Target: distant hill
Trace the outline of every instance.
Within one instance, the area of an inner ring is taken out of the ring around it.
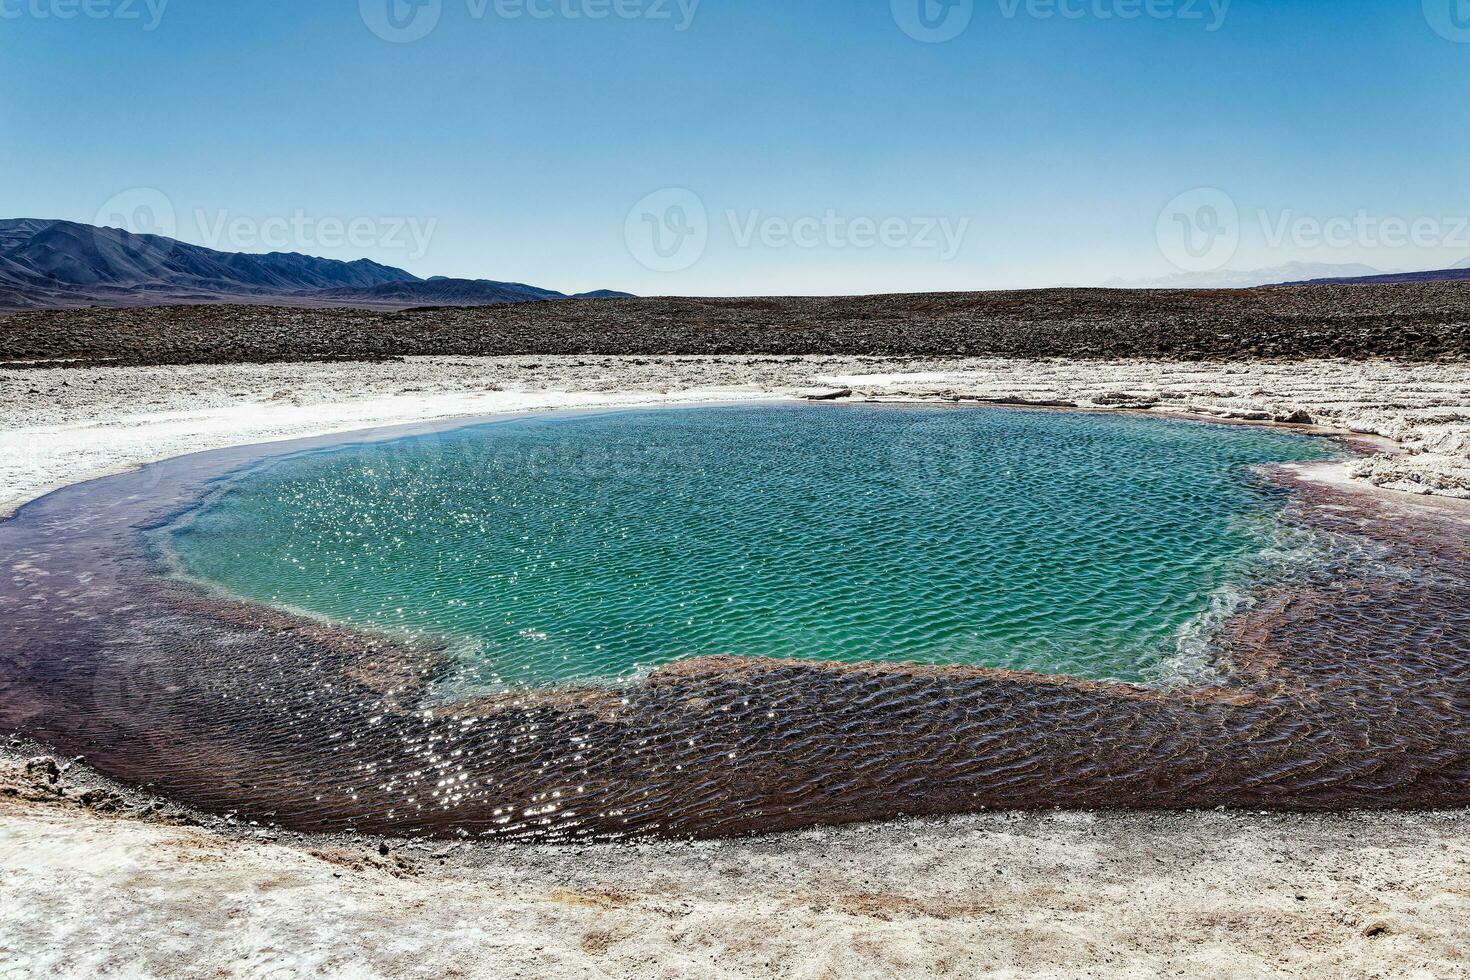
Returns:
[[[240,296],[281,297],[301,292],[329,289],[363,289],[394,282],[417,281],[410,273],[366,260],[350,262],[317,258],[294,253],[247,254],[222,252],[154,235],[137,235],[118,229],[97,227],[73,222],[28,219],[0,222],[0,287],[28,298],[35,306],[126,303],[131,297],[148,303],[168,299],[209,299]]]
[[[634,294],[618,291],[606,289],[600,289],[596,290],[574,294],[572,298],[579,299],[603,299],[626,298],[636,298]]]
[[[1162,289],[1234,289],[1286,285],[1340,285],[1459,281],[1470,280],[1470,257],[1463,262],[1449,269],[1415,272],[1388,272],[1365,265],[1293,262],[1278,266],[1253,270],[1222,270],[1206,273],[1182,273],[1150,280],[1112,280],[1104,285],[1108,288]]]
[[[453,306],[493,305],[573,298],[559,292],[523,284],[435,277],[426,281],[403,270],[367,260],[344,261],[291,253],[250,254],[219,251],[164,237],[59,220],[0,219],[0,308],[23,309],[227,302],[306,306],[340,305],[385,308],[438,305]],[[599,291],[596,296],[624,296],[628,294]]]
[[[1465,261],[1449,269],[1412,272],[1391,273],[1346,277],[1332,277],[1282,282],[1281,285],[1341,285],[1446,282],[1470,280],[1470,258]]]
[[[1203,273],[1180,273],[1148,280],[1112,280],[1104,284],[1108,288],[1185,289],[1238,289],[1335,277],[1341,279],[1381,275],[1383,271],[1365,265],[1291,262],[1279,266],[1250,270],[1220,270]]]
[[[377,304],[391,304],[405,306],[471,306],[540,301],[567,298],[564,294],[516,283],[437,277],[426,281],[390,282],[364,288],[342,288],[319,291],[315,296],[321,299],[338,299],[348,303],[356,301]]]

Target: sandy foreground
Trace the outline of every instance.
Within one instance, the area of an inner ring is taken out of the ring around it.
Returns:
[[[1453,976],[1470,974],[1470,814],[1006,814],[810,831],[757,840],[558,848],[322,841],[177,813],[106,790],[80,767],[25,766],[36,750],[16,745],[0,758],[0,976],[715,976],[1144,975]],[[1395,440],[1394,453],[1350,463],[1352,480],[1397,490],[1470,497],[1470,366],[1321,361],[1259,364],[1028,361],[892,361],[858,358],[414,358],[403,362],[0,371],[0,514],[54,488],[178,453],[447,417],[543,409],[785,397],[807,393],[1053,403],[1325,426]]]

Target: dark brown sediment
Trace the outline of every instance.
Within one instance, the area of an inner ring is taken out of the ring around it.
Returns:
[[[1217,644],[1225,681],[1213,687],[1156,689],[987,670],[706,658],[677,662],[630,686],[555,689],[441,706],[424,700],[440,661],[434,653],[239,603],[219,601],[184,583],[163,579],[141,543],[140,530],[164,519],[213,475],[252,454],[242,449],[177,461],[53,494],[0,527],[5,576],[0,582],[0,726],[85,757],[99,771],[199,806],[311,830],[524,836],[723,835],[914,814],[945,814],[992,808],[1192,808],[1222,806],[1264,809],[1432,808],[1470,805],[1470,549],[1466,514],[1298,482],[1288,518],[1356,543],[1354,553],[1229,621]]]

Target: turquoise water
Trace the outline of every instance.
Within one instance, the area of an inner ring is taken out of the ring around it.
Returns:
[[[1258,577],[1285,574],[1312,551],[1276,521],[1285,494],[1255,477],[1253,464],[1328,458],[1330,444],[1278,432],[1136,417],[998,409],[786,405],[653,410],[510,420],[446,432],[288,456],[240,472],[165,532],[182,570],[244,597],[352,624],[448,640],[457,666],[445,683],[455,691],[626,677],[681,657],[712,654],[981,665],[1129,681],[1152,681],[1186,669],[1201,635]]]

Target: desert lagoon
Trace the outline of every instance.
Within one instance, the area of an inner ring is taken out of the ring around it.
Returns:
[[[61,491],[30,505],[0,529],[10,571],[0,590],[1,722],[123,778],[198,805],[304,829],[528,837],[716,835],[987,807],[1428,807],[1470,803],[1470,731],[1463,534],[1445,515],[1392,513],[1372,498],[1298,483],[1278,465],[1329,459],[1333,443],[1278,431],[1129,416],[1008,409],[783,404],[532,417],[203,453]]]
[[[348,624],[446,643],[456,656],[445,686],[457,693],[508,690],[519,684],[627,681],[678,659],[712,655],[982,666],[1142,683],[1201,667],[1196,642],[1220,613],[1235,608],[1256,584],[1294,571],[1315,545],[1277,519],[1285,493],[1254,475],[1253,464],[1324,459],[1333,448],[1317,439],[1175,421],[1058,412],[878,406],[787,406],[632,411],[503,422],[294,455],[243,468],[168,528],[162,545],[182,572],[241,597]]]

